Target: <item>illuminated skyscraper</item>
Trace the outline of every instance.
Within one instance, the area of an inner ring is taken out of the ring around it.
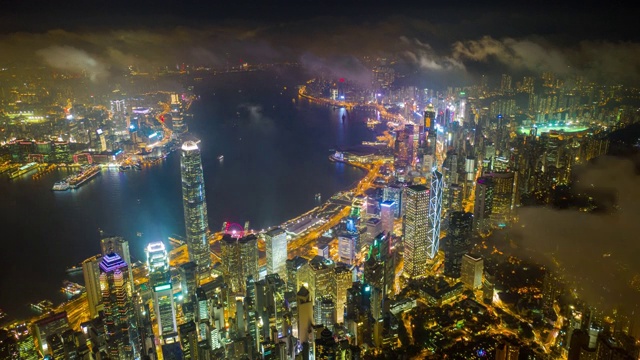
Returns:
[[[406,205],[403,225],[404,229],[404,270],[404,275],[411,278],[425,275],[428,252],[428,245],[429,239],[428,234],[429,189],[421,185],[414,185],[407,187],[403,196]]]
[[[424,123],[425,129],[428,133],[425,145],[426,149],[425,153],[434,157],[434,162],[437,162],[436,156],[437,148],[437,131],[435,126],[436,124],[436,113],[434,108],[432,104],[429,104],[426,109],[424,115]]]
[[[280,278],[278,274],[268,274],[265,279],[256,282],[256,290],[258,314],[262,320],[264,337],[271,337],[270,332],[274,326],[279,338],[285,335],[284,321],[284,317],[286,310],[286,306],[284,294],[286,290],[285,282]]]
[[[169,263],[167,253],[164,244],[160,242],[149,243],[146,249],[147,257],[147,264],[149,272],[149,280],[153,290],[153,297],[154,309],[158,326],[160,337],[163,342],[169,337],[175,337],[177,331],[175,311]]]
[[[424,117],[423,118],[424,122],[423,125],[426,131],[429,131],[435,127],[436,116],[436,112],[434,107],[432,103],[428,104],[424,113]]]
[[[457,184],[448,184],[448,190],[446,195],[447,199],[445,208],[448,211],[454,212],[463,210],[463,202],[464,188]]]
[[[335,293],[336,317],[337,323],[344,323],[344,314],[346,306],[347,296],[347,290],[353,285],[353,274],[350,268],[345,265],[347,264],[337,264],[334,269],[333,279],[335,283],[333,286]]]
[[[120,236],[110,236],[106,237],[101,237],[101,251],[103,256],[111,253],[115,253],[119,255],[125,263],[127,263],[130,267],[132,263],[129,246],[129,244],[127,240]],[[133,273],[128,271],[129,282],[131,289],[129,294],[131,295],[131,291],[133,291]]]
[[[233,237],[229,234],[225,234],[221,242],[222,273],[233,294],[241,295],[246,293],[246,281],[248,276],[252,276],[254,280],[259,278],[258,265],[258,258],[257,237],[252,234],[239,239]]]
[[[334,274],[335,263],[333,260],[325,258],[321,256],[316,256],[310,260],[305,272],[299,275],[299,282],[305,285],[311,294],[311,300],[328,293],[334,293],[333,286],[335,283],[334,279],[335,272]]]
[[[201,277],[207,277],[210,268],[211,261],[207,237],[208,223],[204,181],[200,151],[196,143],[192,141],[187,141],[182,145],[181,162],[182,189],[187,246],[190,260],[196,263],[198,267],[198,271]]]
[[[51,353],[46,339],[52,334],[61,333],[69,329],[68,317],[66,311],[62,311],[62,312],[50,315],[34,323],[34,331],[39,347],[39,351],[44,354]]]
[[[327,328],[332,328],[336,322],[336,308],[335,303],[331,295],[326,295],[316,299],[314,306],[314,324],[318,325],[322,324]]]
[[[338,253],[340,261],[350,265],[354,264],[358,250],[357,248],[358,244],[358,233],[343,232],[338,235]]]
[[[194,262],[187,262],[179,267],[180,280],[181,284],[181,291],[184,298],[187,299],[191,296],[195,294],[195,290],[197,287],[197,273],[196,275],[197,267]]]
[[[297,291],[300,287],[301,283],[299,277],[301,272],[307,272],[306,268],[308,267],[308,259],[298,256],[296,256],[291,259],[286,259],[286,267],[287,291],[297,293]]]
[[[483,258],[467,254],[462,258],[461,271],[461,279],[465,287],[472,289],[476,289],[482,287],[483,262]]]
[[[280,228],[276,228],[267,232],[265,235],[266,257],[267,261],[267,274],[271,274],[275,273],[279,274],[282,279],[286,278],[287,243],[286,232]]]
[[[444,275],[453,278],[459,278],[461,274],[462,257],[471,249],[471,239],[473,223],[473,214],[457,211],[450,213],[449,220],[449,226],[446,237],[443,240],[442,248],[444,252]]]
[[[100,269],[99,265],[101,261],[101,256],[95,256],[85,260],[82,264],[83,274],[88,303],[90,317],[94,319],[103,308],[102,303],[102,293],[100,287]]]
[[[364,281],[368,284],[381,290],[383,294],[392,294],[394,285],[395,273],[395,265],[393,259],[393,255],[390,249],[390,243],[391,239],[381,232],[374,240],[364,265]]]
[[[128,294],[128,276],[129,268],[127,263],[116,253],[103,255],[100,265],[100,283],[102,291],[102,300],[104,307],[104,321],[106,332],[108,353],[111,358],[129,359],[133,359],[133,347],[130,338],[130,329],[133,318],[133,306]]]
[[[407,166],[412,165],[413,161],[412,157],[413,151],[413,127],[407,128],[397,131],[395,142],[394,157],[394,162],[396,169],[405,169]]]
[[[491,177],[479,177],[476,183],[474,206],[474,220],[473,226],[475,231],[482,234],[487,233],[490,229],[490,217],[493,207],[493,182]]]
[[[187,322],[187,323],[180,325],[179,329],[181,346],[183,354],[183,358],[186,360],[198,359],[197,355],[198,351],[198,342],[197,325],[192,321]]]
[[[403,192],[403,188],[394,184],[383,189],[383,201],[395,201],[394,214],[395,218],[400,218],[403,214],[403,206],[402,202],[403,200],[402,196]]]
[[[442,210],[442,198],[444,186],[443,175],[434,168],[432,171],[431,180],[431,187],[429,191],[428,229],[427,227],[428,236],[427,253],[429,259],[433,259],[436,255],[439,249],[440,229]]]
[[[312,331],[313,321],[313,302],[309,291],[306,287],[302,286],[297,293],[298,321],[298,336],[300,343],[304,343],[310,340],[310,335]]]
[[[386,234],[393,233],[394,221],[394,216],[396,205],[395,201],[390,200],[382,201],[381,205],[380,218],[382,226],[382,231]]]
[[[490,216],[493,227],[503,227],[510,223],[512,218],[512,213],[515,202],[515,188],[516,182],[515,173],[511,172],[497,172],[486,175],[492,178],[493,186],[493,196],[492,207]]]

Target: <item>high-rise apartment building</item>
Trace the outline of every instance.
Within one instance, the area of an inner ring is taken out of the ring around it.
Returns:
[[[182,145],[181,160],[182,191],[186,234],[186,239],[188,250],[190,260],[196,263],[200,277],[207,277],[210,269],[211,262],[208,239],[207,240],[208,223],[205,190],[203,173],[200,150],[195,142],[191,141],[187,141]]]
[[[425,275],[428,255],[428,223],[429,201],[429,191],[424,185],[414,185],[406,188],[403,196],[406,205],[403,225],[404,229],[404,275],[411,278]]]

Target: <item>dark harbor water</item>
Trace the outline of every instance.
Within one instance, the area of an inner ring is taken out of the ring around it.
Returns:
[[[376,137],[366,126],[365,118],[351,113],[343,122],[342,111],[297,100],[297,85],[304,83],[304,77],[261,72],[220,75],[211,80],[196,84],[195,92],[202,97],[191,107],[195,117],[188,120],[190,133],[201,139],[210,229],[216,231],[227,221],[243,224],[248,220],[254,230],[279,224],[316,206],[315,194],[320,192],[324,200],[335,192],[349,188],[363,176],[362,171],[328,160],[329,149],[348,147]],[[134,260],[143,260],[145,244],[151,241],[166,240],[171,234],[182,234],[184,230],[181,195],[179,157],[174,152],[160,165],[137,171],[102,170],[102,174],[79,189],[65,192],[50,191],[54,182],[66,175],[63,171],[55,171],[36,181],[27,176],[11,181],[4,177],[0,179],[0,212],[1,242],[0,305],[12,318],[32,316],[28,303],[48,299],[57,304],[66,299],[60,290],[64,279],[82,283],[82,274],[71,276],[66,274],[65,269],[92,255],[99,253],[99,228],[110,234],[123,236],[130,241]],[[223,162],[216,158],[224,154]]]

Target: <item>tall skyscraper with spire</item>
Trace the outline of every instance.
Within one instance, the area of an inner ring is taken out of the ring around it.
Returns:
[[[190,260],[196,263],[198,272],[201,277],[209,273],[211,261],[207,236],[208,224],[204,180],[200,150],[196,142],[192,141],[187,141],[182,145],[181,158],[182,189],[187,246]]]

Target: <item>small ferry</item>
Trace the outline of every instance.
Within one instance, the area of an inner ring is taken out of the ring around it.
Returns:
[[[35,304],[30,304],[31,309],[39,313],[44,313],[49,311],[53,309],[53,303],[49,300],[45,299]]]
[[[220,155],[216,158],[221,161],[224,159],[224,156],[222,155]]]
[[[82,266],[83,265],[79,264],[74,266],[66,268],[66,273],[70,275],[71,275],[83,272]]]
[[[76,283],[65,280],[64,282],[63,280],[63,287],[61,288],[62,292],[63,292],[69,296],[75,296],[81,294],[85,289],[84,287]]]
[[[69,189],[70,187],[69,181],[65,180],[59,181],[55,183],[54,184],[52,190],[55,191],[65,191]]]
[[[322,200],[321,199],[321,193],[316,193],[315,195],[315,199],[318,201]]]

